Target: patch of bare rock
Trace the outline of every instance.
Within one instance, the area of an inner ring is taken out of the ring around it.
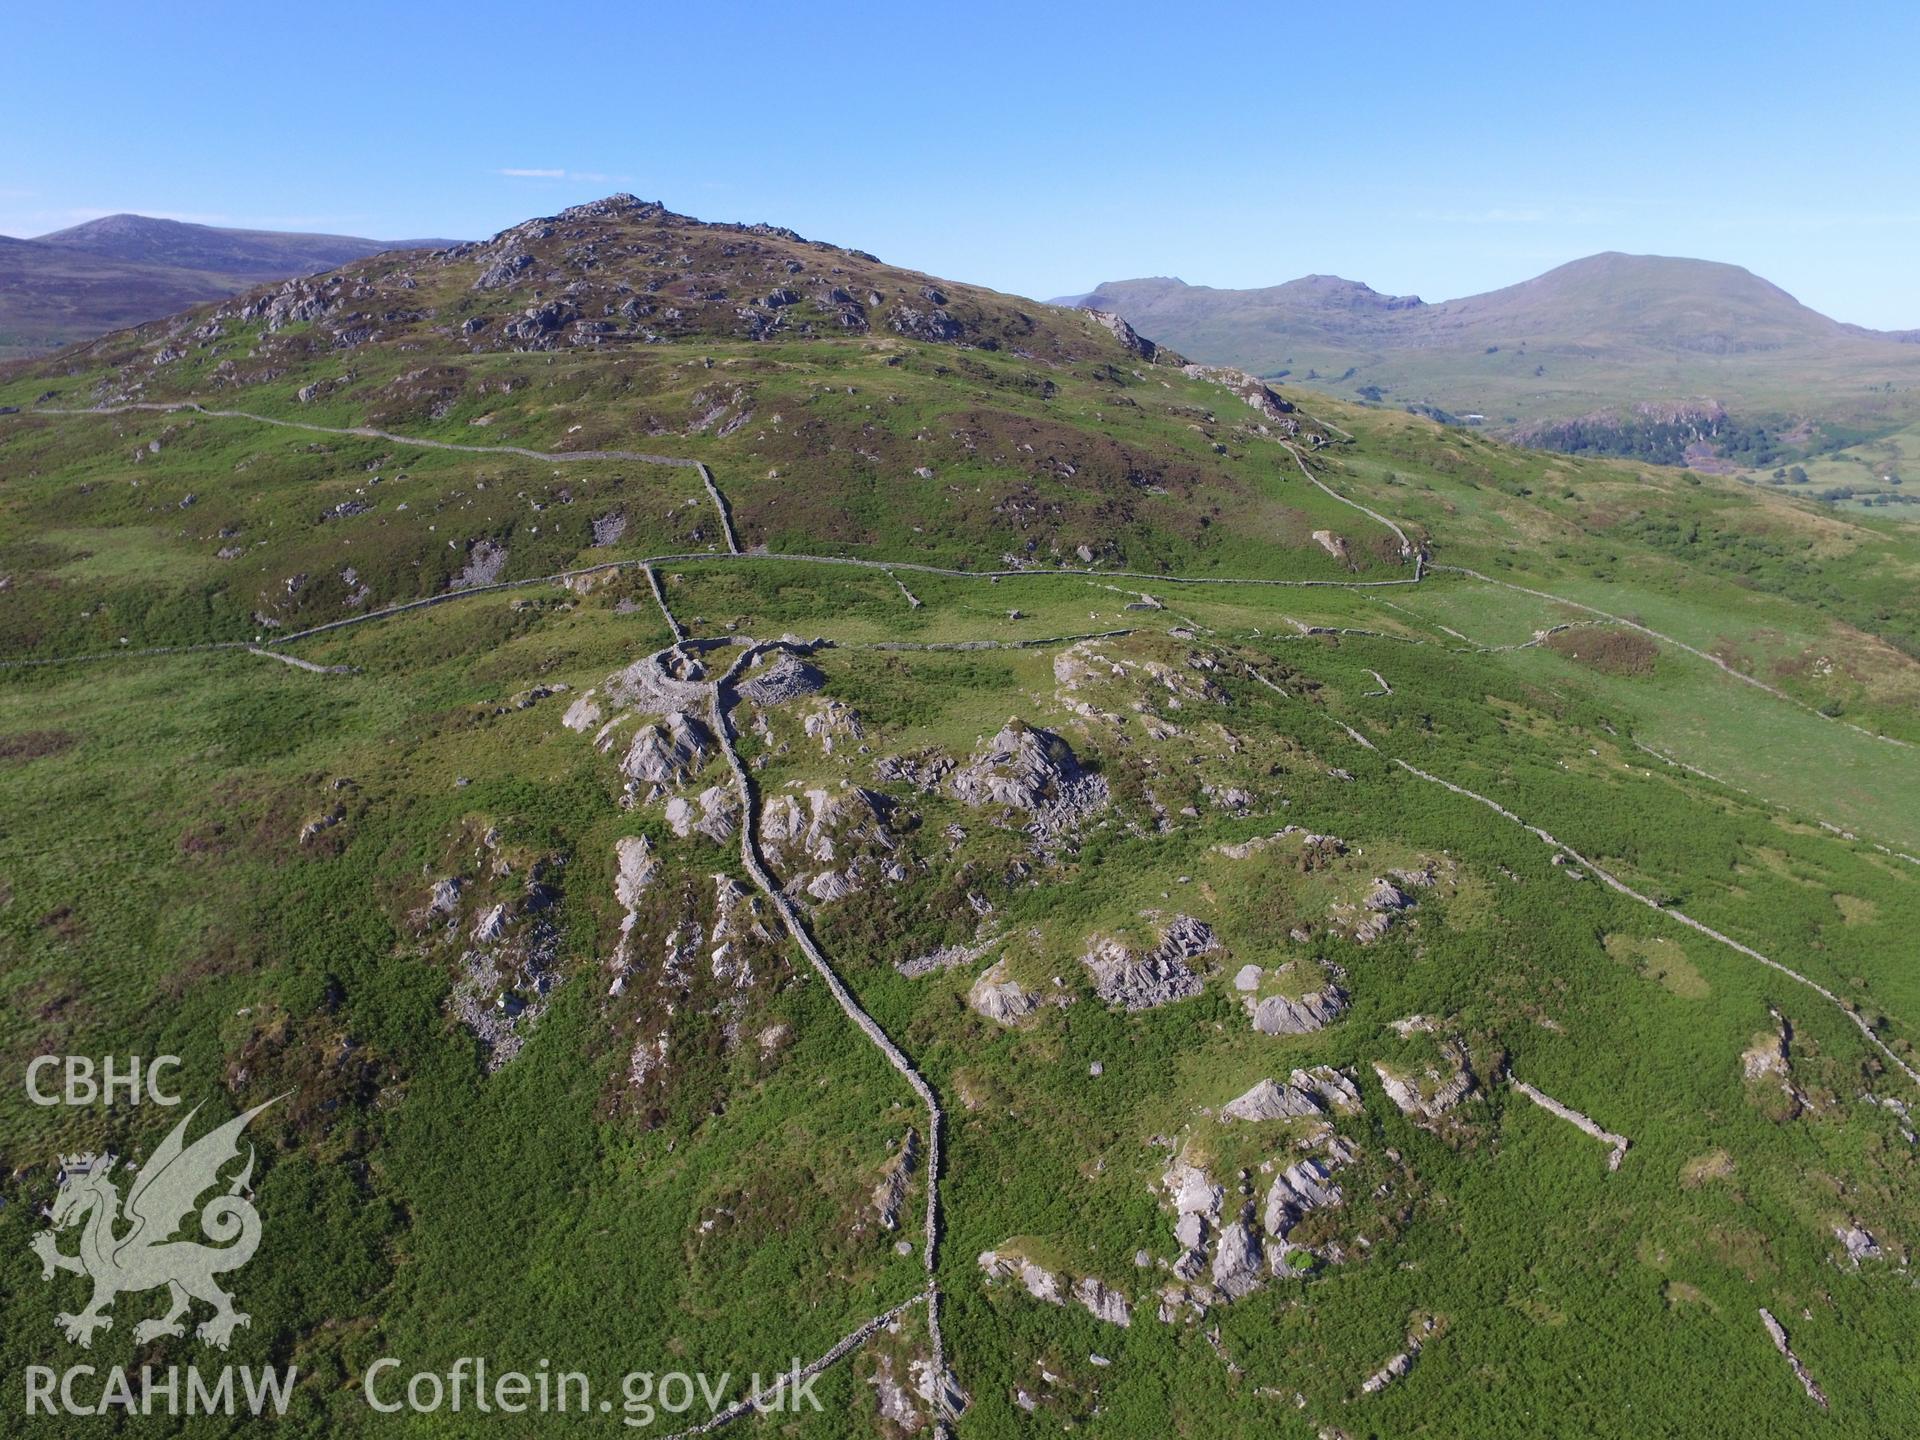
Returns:
[[[1791,1065],[1792,1025],[1776,1007],[1768,1007],[1775,1029],[1756,1034],[1748,1049],[1742,1055],[1743,1076],[1748,1083],[1759,1087],[1776,1086],[1785,1098],[1789,1118],[1798,1115],[1809,1106],[1808,1097],[1793,1080]]]
[[[1346,1013],[1350,997],[1339,985],[1330,983],[1296,998],[1282,995],[1269,996],[1255,1002],[1249,997],[1246,1003],[1251,1015],[1252,1029],[1267,1035],[1305,1034],[1320,1030]]]
[[[948,786],[956,797],[971,807],[996,806],[1029,815],[1028,833],[1044,845],[1070,839],[1076,830],[1109,802],[1109,788],[1105,778],[1083,768],[1069,743],[1061,736],[1014,718],[951,776]]]
[[[1001,1025],[1012,1026],[1035,1011],[1040,1003],[1039,998],[1009,977],[1005,960],[1001,958],[982,972],[968,992],[967,1003],[978,1014]]]
[[[882,1178],[872,1194],[872,1206],[881,1229],[891,1231],[898,1229],[900,1212],[905,1201],[912,1176],[919,1161],[919,1143],[917,1131],[909,1127],[899,1148],[887,1164]]]
[[[1093,979],[1096,994],[1105,1002],[1136,1012],[1199,995],[1204,984],[1188,963],[1221,947],[1211,927],[1191,916],[1179,915],[1168,926],[1153,949],[1142,956],[1117,939],[1097,936],[1083,960]]]
[[[1374,1061],[1373,1066],[1384,1091],[1402,1113],[1425,1120],[1435,1120],[1456,1106],[1474,1090],[1476,1083],[1465,1048],[1457,1041],[1448,1041],[1442,1048],[1440,1060],[1424,1067],[1416,1073],[1403,1073],[1380,1061]]]
[[[767,796],[761,809],[760,840],[768,861],[778,872],[790,876],[788,886],[824,905],[861,892],[877,881],[895,884],[908,878],[910,872],[897,854],[898,844],[894,830],[897,804],[886,795],[842,782],[836,788],[810,787],[801,792],[783,791]]]
[[[989,1283],[1010,1281],[1019,1285],[1033,1298],[1055,1305],[1078,1303],[1097,1319],[1121,1327],[1131,1326],[1132,1303],[1126,1295],[1095,1276],[1083,1276],[1075,1281],[1046,1269],[1014,1248],[1002,1247],[982,1252],[977,1263]]]
[[[1363,1394],[1374,1394],[1410,1373],[1426,1341],[1436,1331],[1436,1321],[1431,1317],[1418,1317],[1410,1324],[1403,1349],[1392,1357],[1378,1370],[1364,1380],[1360,1388]]]
[[[476,876],[448,876],[435,881],[412,921],[433,944],[459,947],[454,983],[447,1002],[452,1015],[480,1042],[489,1072],[499,1070],[516,1057],[562,979],[559,964],[563,936],[555,918],[563,858],[543,855],[528,863],[515,860],[490,828],[481,839],[481,865]]]

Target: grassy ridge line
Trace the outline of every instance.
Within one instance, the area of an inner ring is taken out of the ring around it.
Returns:
[[[85,409],[47,407],[30,413],[72,416],[109,415],[138,411],[169,413],[188,411],[212,418],[243,419],[267,425],[363,439],[381,439],[393,443],[460,453],[509,455],[544,462],[593,461],[622,461],[695,469],[699,474],[717,512],[730,553],[741,554],[729,507],[706,464],[697,460],[646,452],[615,450],[567,452],[544,452],[525,447],[506,445],[473,445],[403,435],[371,427],[334,427],[234,410],[215,410],[191,400],[178,402],[133,402],[116,406]]]
[[[774,881],[759,852],[756,786],[737,749],[728,696],[736,677],[758,656],[778,646],[776,641],[749,645],[712,685],[709,693],[713,729],[735,781],[741,803],[740,852],[744,868],[769,901],[796,944],[818,972],[842,1010],[906,1080],[928,1110],[927,1190],[923,1257],[929,1284],[925,1292],[935,1392],[935,1432],[943,1437],[948,1430],[943,1415],[948,1375],[939,1320],[940,1292],[936,1273],[939,1232],[939,1184],[944,1113],[932,1088],[901,1049],[862,1006],[822,952],[792,901]]]
[[[473,445],[397,434],[372,427],[335,427],[235,410],[212,409],[194,400],[174,402],[131,402],[120,405],[88,408],[42,407],[26,413],[84,417],[113,415],[132,412],[194,412],[210,418],[242,419],[268,425],[357,438],[378,439],[425,448],[465,453],[512,455],[544,462],[588,460],[606,461],[615,460],[664,465],[681,468],[699,468],[700,462],[688,458],[621,450],[565,452],[544,452],[512,445]]]
[[[1232,585],[1296,588],[1368,589],[1421,584],[1434,574],[1454,574],[1587,611],[1598,619],[1552,627],[1546,635],[1589,625],[1614,624],[1638,631],[1716,666],[1728,675],[1823,719],[1835,719],[1766,683],[1729,666],[1719,658],[1664,633],[1585,603],[1491,577],[1468,567],[1435,564],[1426,568],[1419,579],[1376,581],[1289,580],[1261,577],[1175,576],[1074,567],[1045,570],[1004,570],[970,571],[915,562],[769,552],[749,553],[682,552],[631,560],[614,561],[430,596],[270,638],[262,646],[245,641],[210,642],[188,647],[150,647],[139,650],[96,652],[73,656],[0,661],[0,670],[103,661],[116,658],[154,657],[238,649],[277,656],[277,647],[342,629],[471,596],[551,583],[638,566],[644,571],[675,639],[687,639],[685,631],[669,610],[654,567],[663,563],[699,563],[732,559],[782,561],[847,566],[889,573],[901,569],[948,578],[993,580],[1081,575],[1141,579],[1165,584]],[[1482,645],[1443,625],[1442,629],[1468,642],[1459,653],[1499,653],[1532,648],[1540,643],[1540,637],[1515,645]],[[1305,626],[1295,621],[1301,635],[1278,638],[1303,639],[1338,629],[1343,633],[1365,633],[1346,627]],[[1913,744],[1843,720],[1855,732],[1909,749]],[[1920,859],[1870,840],[1874,848],[1916,865]],[[1417,645],[1432,642],[1379,632],[1379,637]],[[1370,743],[1349,728],[1348,733],[1363,745]],[[970,648],[967,642],[951,642],[951,648]],[[69,414],[95,414],[101,411],[62,411]],[[1821,821],[1824,828],[1841,829]]]
[[[1841,1011],[1873,1046],[1920,1088],[1920,1072],[1901,1059],[1846,1002],[1815,980],[1704,924],[1675,907],[1664,906],[1637,891],[1544,829],[1525,820],[1492,799],[1423,770],[1398,757],[1387,757],[1397,766],[1416,777],[1484,805],[1589,869],[1613,890],[1805,985]],[[1369,749],[1377,748],[1362,739]]]
[[[211,410],[196,401],[160,403],[146,402],[90,409],[50,408],[36,412],[80,416],[131,411],[190,411],[216,418],[239,418],[284,427],[363,437],[373,436],[399,443],[473,453],[509,453],[539,460],[620,458],[698,470],[720,517],[731,558],[765,558],[879,569],[890,574],[895,568],[954,578],[1006,579],[1022,575],[1105,575],[1174,584],[1229,584],[1360,589],[1423,583],[1428,572],[1423,553],[1412,548],[1404,531],[1392,520],[1332,489],[1313,474],[1294,445],[1280,441],[1305,478],[1332,498],[1368,515],[1400,538],[1403,552],[1415,554],[1415,574],[1410,580],[1358,581],[1281,580],[1269,578],[1191,577],[1067,567],[1046,571],[968,571],[904,561],[887,562],[850,557],[763,553],[749,556],[740,550],[729,507],[707,465],[693,459],[630,451],[542,452],[515,446],[476,446],[404,436],[368,427],[331,427],[228,410]],[[277,647],[329,631],[474,594],[558,581],[638,564],[645,570],[675,638],[686,638],[667,608],[653,568],[657,563],[690,563],[722,557],[697,552],[614,562],[422,598],[271,639],[265,646]],[[1433,565],[1431,571],[1460,574],[1485,583],[1585,611],[1605,621],[1633,629],[1709,663],[1733,677],[1823,719],[1838,719],[1682,640],[1598,607],[1485,575],[1469,567]],[[1908,749],[1914,744],[1841,719],[1857,733]],[[179,650],[158,649],[135,652],[103,652],[73,659],[101,660],[116,653],[143,654],[183,653]],[[0,662],[0,668],[61,663],[56,659]],[[234,648],[247,642],[217,642],[197,649]]]
[[[271,638],[266,644],[272,647],[467,597],[568,580],[611,570],[730,561],[788,562],[843,566],[888,572],[901,569],[947,578],[998,580],[1025,578],[1049,579],[1071,576],[1116,576],[1179,585],[1235,585],[1353,589],[1417,584],[1415,580],[1364,581],[1294,580],[1263,578],[1177,576],[1071,567],[1048,570],[962,570],[914,562],[884,561],[855,557],[760,551],[754,552],[677,552],[570,569],[547,575],[474,586],[402,603]],[[45,660],[30,663],[51,664],[58,660]],[[245,642],[222,642],[231,646]]]
[[[190,411],[214,418],[244,419],[271,425],[466,453],[510,454],[541,461],[621,460],[697,469],[713,502],[732,556],[747,558],[739,546],[729,507],[708,466],[694,459],[633,451],[543,452],[516,446],[477,446],[401,435],[369,427],[332,427],[232,410],[214,410],[194,401],[137,403],[87,409],[51,407],[33,413],[74,416],[105,415],[135,411]],[[1423,583],[1426,571],[1425,559],[1396,522],[1331,488],[1313,474],[1294,445],[1280,441],[1306,479],[1330,497],[1374,519],[1397,537],[1404,553],[1415,556],[1415,575],[1409,580],[1357,582],[1160,576],[1142,572],[1063,568],[1055,571],[967,571],[903,562],[884,562],[845,557],[782,555],[784,559],[905,570],[955,577],[1006,578],[1020,574],[1099,574],[1177,584],[1253,584],[1275,586],[1357,588]],[[1644,625],[1587,604],[1488,576],[1468,567],[1435,565],[1431,569],[1465,575],[1480,581],[1578,609],[1628,627],[1713,664],[1727,674],[1811,713],[1821,714],[1820,710],[1696,647]],[[431,597],[295,633],[267,643],[276,646],[360,620],[368,620],[465,594],[574,577],[621,565],[688,562],[701,556],[666,555],[635,562],[621,562]],[[1838,720],[1863,735],[1908,749],[1913,743]]]
[[[0,669],[25,669],[76,663],[88,663],[127,658],[161,657],[255,648],[250,641],[216,641],[184,646],[168,646],[86,653],[68,656],[0,660]]]
[[[511,455],[546,462],[617,460],[697,469],[718,516],[730,554],[742,554],[729,505],[706,463],[689,458],[626,450],[602,450],[571,452],[547,452],[511,445],[473,445],[403,435],[371,427],[333,427],[236,410],[214,409],[192,400],[176,402],[131,402],[117,406],[89,408],[47,407],[31,413],[70,416],[111,415],[132,412],[170,413],[188,411],[212,418],[242,419],[275,426],[350,437],[381,439],[394,443],[462,453]],[[1282,441],[1304,477],[1328,496],[1369,516],[1397,536],[1403,556],[1415,552],[1406,534],[1395,522],[1332,489],[1312,473],[1296,448]]]

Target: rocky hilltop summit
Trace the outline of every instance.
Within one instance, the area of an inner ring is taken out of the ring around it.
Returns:
[[[998,351],[1050,364],[1102,358],[1177,364],[1181,358],[1143,341],[1118,317],[1066,310],[888,265],[870,253],[807,239],[780,225],[705,222],[628,194],[618,194],[517,224],[484,241],[425,251],[383,253],[319,275],[253,289],[219,306],[103,338],[86,351],[91,360],[132,360],[138,352],[158,366],[222,342],[230,332],[263,321],[267,335],[253,355],[272,354],[278,369],[290,360],[370,346],[429,347],[442,354],[643,346],[695,339],[765,341],[877,336]],[[229,382],[247,383],[238,361],[227,355]]]

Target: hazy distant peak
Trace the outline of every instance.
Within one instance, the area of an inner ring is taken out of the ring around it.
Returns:
[[[112,260],[245,277],[268,278],[324,271],[402,244],[395,242],[349,236],[224,228],[121,212],[35,238],[34,243]],[[404,242],[409,245],[447,242]]]
[[[1356,309],[1407,310],[1420,308],[1426,303],[1416,295],[1385,295],[1362,282],[1327,274],[1313,274],[1273,287],[1272,293],[1326,306]]]

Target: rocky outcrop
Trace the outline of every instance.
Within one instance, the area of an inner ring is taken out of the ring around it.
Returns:
[[[1162,1185],[1176,1214],[1175,1237],[1182,1248],[1186,1264],[1176,1264],[1176,1270],[1197,1271],[1207,1237],[1218,1222],[1224,1197],[1222,1189],[1214,1184],[1204,1169],[1182,1160],[1176,1160],[1162,1178]]]
[[[1833,1234],[1842,1245],[1851,1263],[1856,1267],[1864,1260],[1874,1260],[1884,1258],[1884,1249],[1872,1234],[1856,1223],[1850,1222],[1846,1225],[1834,1227]]]
[[[573,304],[564,299],[553,299],[529,306],[500,326],[500,337],[514,343],[512,348],[532,350],[553,348],[551,338],[580,318]]]
[[[624,911],[614,955],[609,964],[619,978],[624,975],[632,966],[632,933],[637,923],[642,898],[657,876],[659,868],[651,841],[644,835],[621,837],[615,844],[615,898]]]
[[[993,933],[971,945],[949,945],[905,961],[896,962],[895,968],[904,977],[912,979],[974,963],[985,958],[1003,938],[998,931]]]
[[[1413,908],[1417,902],[1388,879],[1376,876],[1361,904],[1364,915],[1352,924],[1351,933],[1356,942],[1363,945],[1372,943],[1386,934],[1401,913]]]
[[[1105,778],[1084,770],[1066,739],[1013,718],[949,779],[951,790],[962,802],[975,807],[997,805],[1032,815],[1029,831],[1044,841],[1062,838],[1106,805],[1110,792]]]
[[[722,873],[712,875],[716,890],[716,917],[710,941],[709,961],[712,977],[737,991],[743,991],[755,984],[755,976],[747,949],[749,945],[771,945],[775,939],[762,920],[762,904],[755,893],[731,875]],[[737,1024],[729,1023],[727,1044],[730,1051],[737,1038]]]
[[[1444,1051],[1446,1067],[1428,1066],[1418,1075],[1402,1075],[1380,1061],[1373,1062],[1373,1066],[1387,1095],[1403,1113],[1432,1121],[1452,1109],[1473,1090],[1475,1082],[1466,1054],[1457,1044],[1449,1044]]]
[[[828,700],[803,718],[802,727],[805,734],[818,743],[823,754],[832,755],[839,741],[863,739],[865,732],[859,713],[851,707],[837,700]]]
[[[482,587],[496,583],[504,571],[509,555],[508,548],[492,540],[483,538],[469,543],[466,555],[466,565],[449,581],[448,590],[456,591]]]
[[[1131,1327],[1131,1303],[1125,1295],[1109,1287],[1097,1277],[1085,1276],[1075,1283],[1073,1297],[1088,1310],[1095,1318],[1120,1327]]]
[[[1409,1330],[1404,1349],[1388,1360],[1385,1365],[1362,1382],[1361,1391],[1365,1394],[1375,1394],[1409,1373],[1421,1352],[1425,1338],[1435,1329],[1433,1320],[1428,1319],[1418,1323]]]
[[[696,775],[715,751],[713,734],[702,721],[681,711],[672,711],[662,722],[646,725],[635,734],[620,765],[621,772],[630,779],[662,786],[676,785]]]
[[[1123,348],[1142,359],[1151,362],[1155,360],[1160,350],[1155,343],[1140,336],[1126,320],[1116,313],[1089,308],[1085,313],[1097,324],[1114,336]]]
[[[793,653],[780,652],[776,658],[738,686],[740,696],[757,707],[764,708],[780,705],[816,692],[824,686],[825,678],[821,671]]]
[[[738,830],[739,802],[731,787],[717,785],[706,788],[691,800],[681,796],[674,796],[668,799],[664,808],[664,817],[675,835],[682,839],[698,832],[718,844],[726,844]]]
[[[768,796],[762,807],[760,838],[772,864],[794,875],[793,886],[824,904],[864,890],[881,868],[875,858],[893,851],[896,843],[889,823],[896,803],[885,795],[843,782],[836,788],[814,787],[797,794],[789,790]]]
[[[915,1434],[927,1424],[927,1418],[912,1392],[896,1376],[893,1356],[883,1352],[877,1357],[875,1372],[867,1382],[875,1388],[876,1406],[881,1418],[905,1434]]]
[[[883,783],[904,784],[924,794],[932,794],[956,767],[953,758],[935,749],[925,749],[915,752],[881,757],[874,765],[875,776]]]
[[[447,1004],[455,1018],[472,1033],[485,1052],[487,1069],[494,1072],[512,1061],[546,1008],[553,990],[561,981],[560,963],[563,937],[555,918],[559,895],[549,880],[560,868],[550,856],[531,866],[524,884],[507,899],[474,904]],[[435,885],[425,913],[450,922],[443,934],[460,935],[460,911],[467,903],[467,888],[445,880]]]
[[[1051,1304],[1065,1305],[1069,1297],[1083,1306],[1097,1319],[1122,1327],[1131,1326],[1131,1303],[1125,1295],[1094,1276],[1085,1276],[1070,1285],[1061,1276],[1047,1270],[1012,1249],[983,1251],[977,1262],[989,1283],[1013,1279],[1035,1298]]]
[[[1211,1275],[1213,1285],[1230,1298],[1239,1298],[1257,1289],[1262,1277],[1262,1259],[1259,1237],[1251,1226],[1243,1220],[1236,1220],[1223,1227],[1212,1262]]]
[[[989,1281],[1011,1278],[1017,1280],[1032,1297],[1052,1304],[1061,1305],[1065,1303],[1063,1288],[1057,1276],[1023,1256],[990,1250],[980,1254],[977,1262]]]
[[[1230,367],[1187,363],[1182,372],[1191,377],[1205,380],[1228,389],[1268,421],[1278,424],[1289,434],[1296,432],[1299,425],[1293,418],[1295,407],[1257,377],[1247,372]]]
[[[1251,1173],[1242,1171],[1239,1195],[1222,1214],[1228,1196],[1200,1166],[1183,1157],[1170,1163],[1160,1187],[1175,1216],[1174,1235],[1180,1250],[1170,1269],[1179,1282],[1161,1291],[1160,1320],[1174,1324],[1185,1314],[1202,1314],[1207,1306],[1240,1298],[1263,1286],[1270,1275],[1290,1274],[1296,1252],[1336,1261],[1342,1257],[1338,1245],[1325,1245],[1325,1254],[1291,1240],[1291,1233],[1307,1214],[1340,1206],[1345,1196],[1333,1175],[1358,1157],[1355,1147],[1323,1122],[1302,1144],[1313,1145],[1315,1153],[1288,1164],[1274,1179],[1258,1209],[1246,1185]],[[1152,1262],[1144,1250],[1138,1260],[1144,1266]],[[1278,1161],[1261,1165],[1262,1172],[1271,1172]],[[1318,1108],[1309,1104],[1307,1114],[1319,1116]],[[1266,1093],[1258,1085],[1249,1095]]]
[[[1317,869],[1316,861],[1338,857],[1346,851],[1346,843],[1337,836],[1314,833],[1294,824],[1269,835],[1253,837],[1245,841],[1218,844],[1213,847],[1216,852],[1235,860],[1244,860],[1286,842],[1294,842],[1302,853],[1306,869]]]
[[[1758,1033],[1742,1056],[1743,1077],[1750,1083],[1776,1085],[1786,1098],[1790,1116],[1797,1116],[1807,1105],[1807,1097],[1794,1082],[1791,1068],[1792,1026],[1776,1007],[1768,1007],[1775,1031]]]
[[[1004,1026],[1013,1026],[1037,1009],[1039,999],[1007,976],[1006,963],[1003,959],[994,963],[976,979],[968,994],[968,1006],[984,1017]]]
[[[881,1228],[890,1232],[898,1228],[899,1215],[906,1198],[912,1175],[919,1158],[918,1132],[909,1127],[899,1150],[888,1163],[882,1178],[872,1194],[872,1205]]]
[[[1282,1242],[1301,1218],[1310,1211],[1338,1206],[1343,1202],[1343,1192],[1333,1180],[1330,1168],[1319,1159],[1310,1157],[1291,1164],[1273,1180],[1265,1201],[1263,1219],[1267,1233]]]
[[[1324,1106],[1341,1115],[1357,1115],[1364,1112],[1360,1094],[1352,1075],[1328,1065],[1319,1065],[1304,1069],[1294,1069],[1289,1078],[1291,1084],[1299,1090],[1315,1092]]]
[[[1328,984],[1321,989],[1298,997],[1270,996],[1255,1003],[1249,1000],[1252,1028],[1257,1032],[1268,1035],[1304,1034],[1320,1030],[1346,1012],[1349,1002],[1346,992],[1336,985]]]
[[[1142,957],[1116,939],[1097,937],[1082,961],[1093,977],[1096,994],[1103,1000],[1134,1012],[1198,995],[1204,986],[1187,962],[1220,947],[1210,927],[1190,916],[1177,916],[1162,935],[1154,950]]]
[[[939,306],[923,308],[907,304],[898,304],[890,311],[887,318],[888,328],[907,338],[933,343],[951,343],[962,338],[966,332],[964,324]]]
[[[855,872],[824,871],[806,880],[803,889],[808,896],[823,904],[840,900],[857,893],[860,887]]]
[[[1293,1086],[1280,1084],[1270,1078],[1261,1080],[1243,1094],[1222,1107],[1219,1113],[1222,1121],[1234,1120],[1252,1123],[1284,1119],[1319,1118],[1323,1113],[1315,1098]]]
[[[1742,1055],[1743,1077],[1750,1082],[1771,1079],[1785,1080],[1789,1073],[1786,1040],[1781,1034],[1763,1032],[1755,1036],[1753,1043]]]
[[[602,720],[604,713],[601,704],[595,697],[595,692],[590,690],[577,697],[569,706],[562,718],[562,725],[569,730],[582,733],[597,726]]]
[[[655,878],[659,868],[651,841],[644,835],[621,837],[615,844],[616,875],[614,888],[617,901],[629,912],[638,908],[641,897]]]
[[[455,914],[464,888],[464,881],[458,877],[445,877],[436,881],[430,888],[426,902],[420,910],[415,912],[415,922],[423,924],[451,917]]]
[[[321,320],[343,304],[342,280],[337,275],[332,276],[287,280],[276,292],[259,296],[235,308],[232,314],[243,321],[261,320],[269,334],[291,325]]]

